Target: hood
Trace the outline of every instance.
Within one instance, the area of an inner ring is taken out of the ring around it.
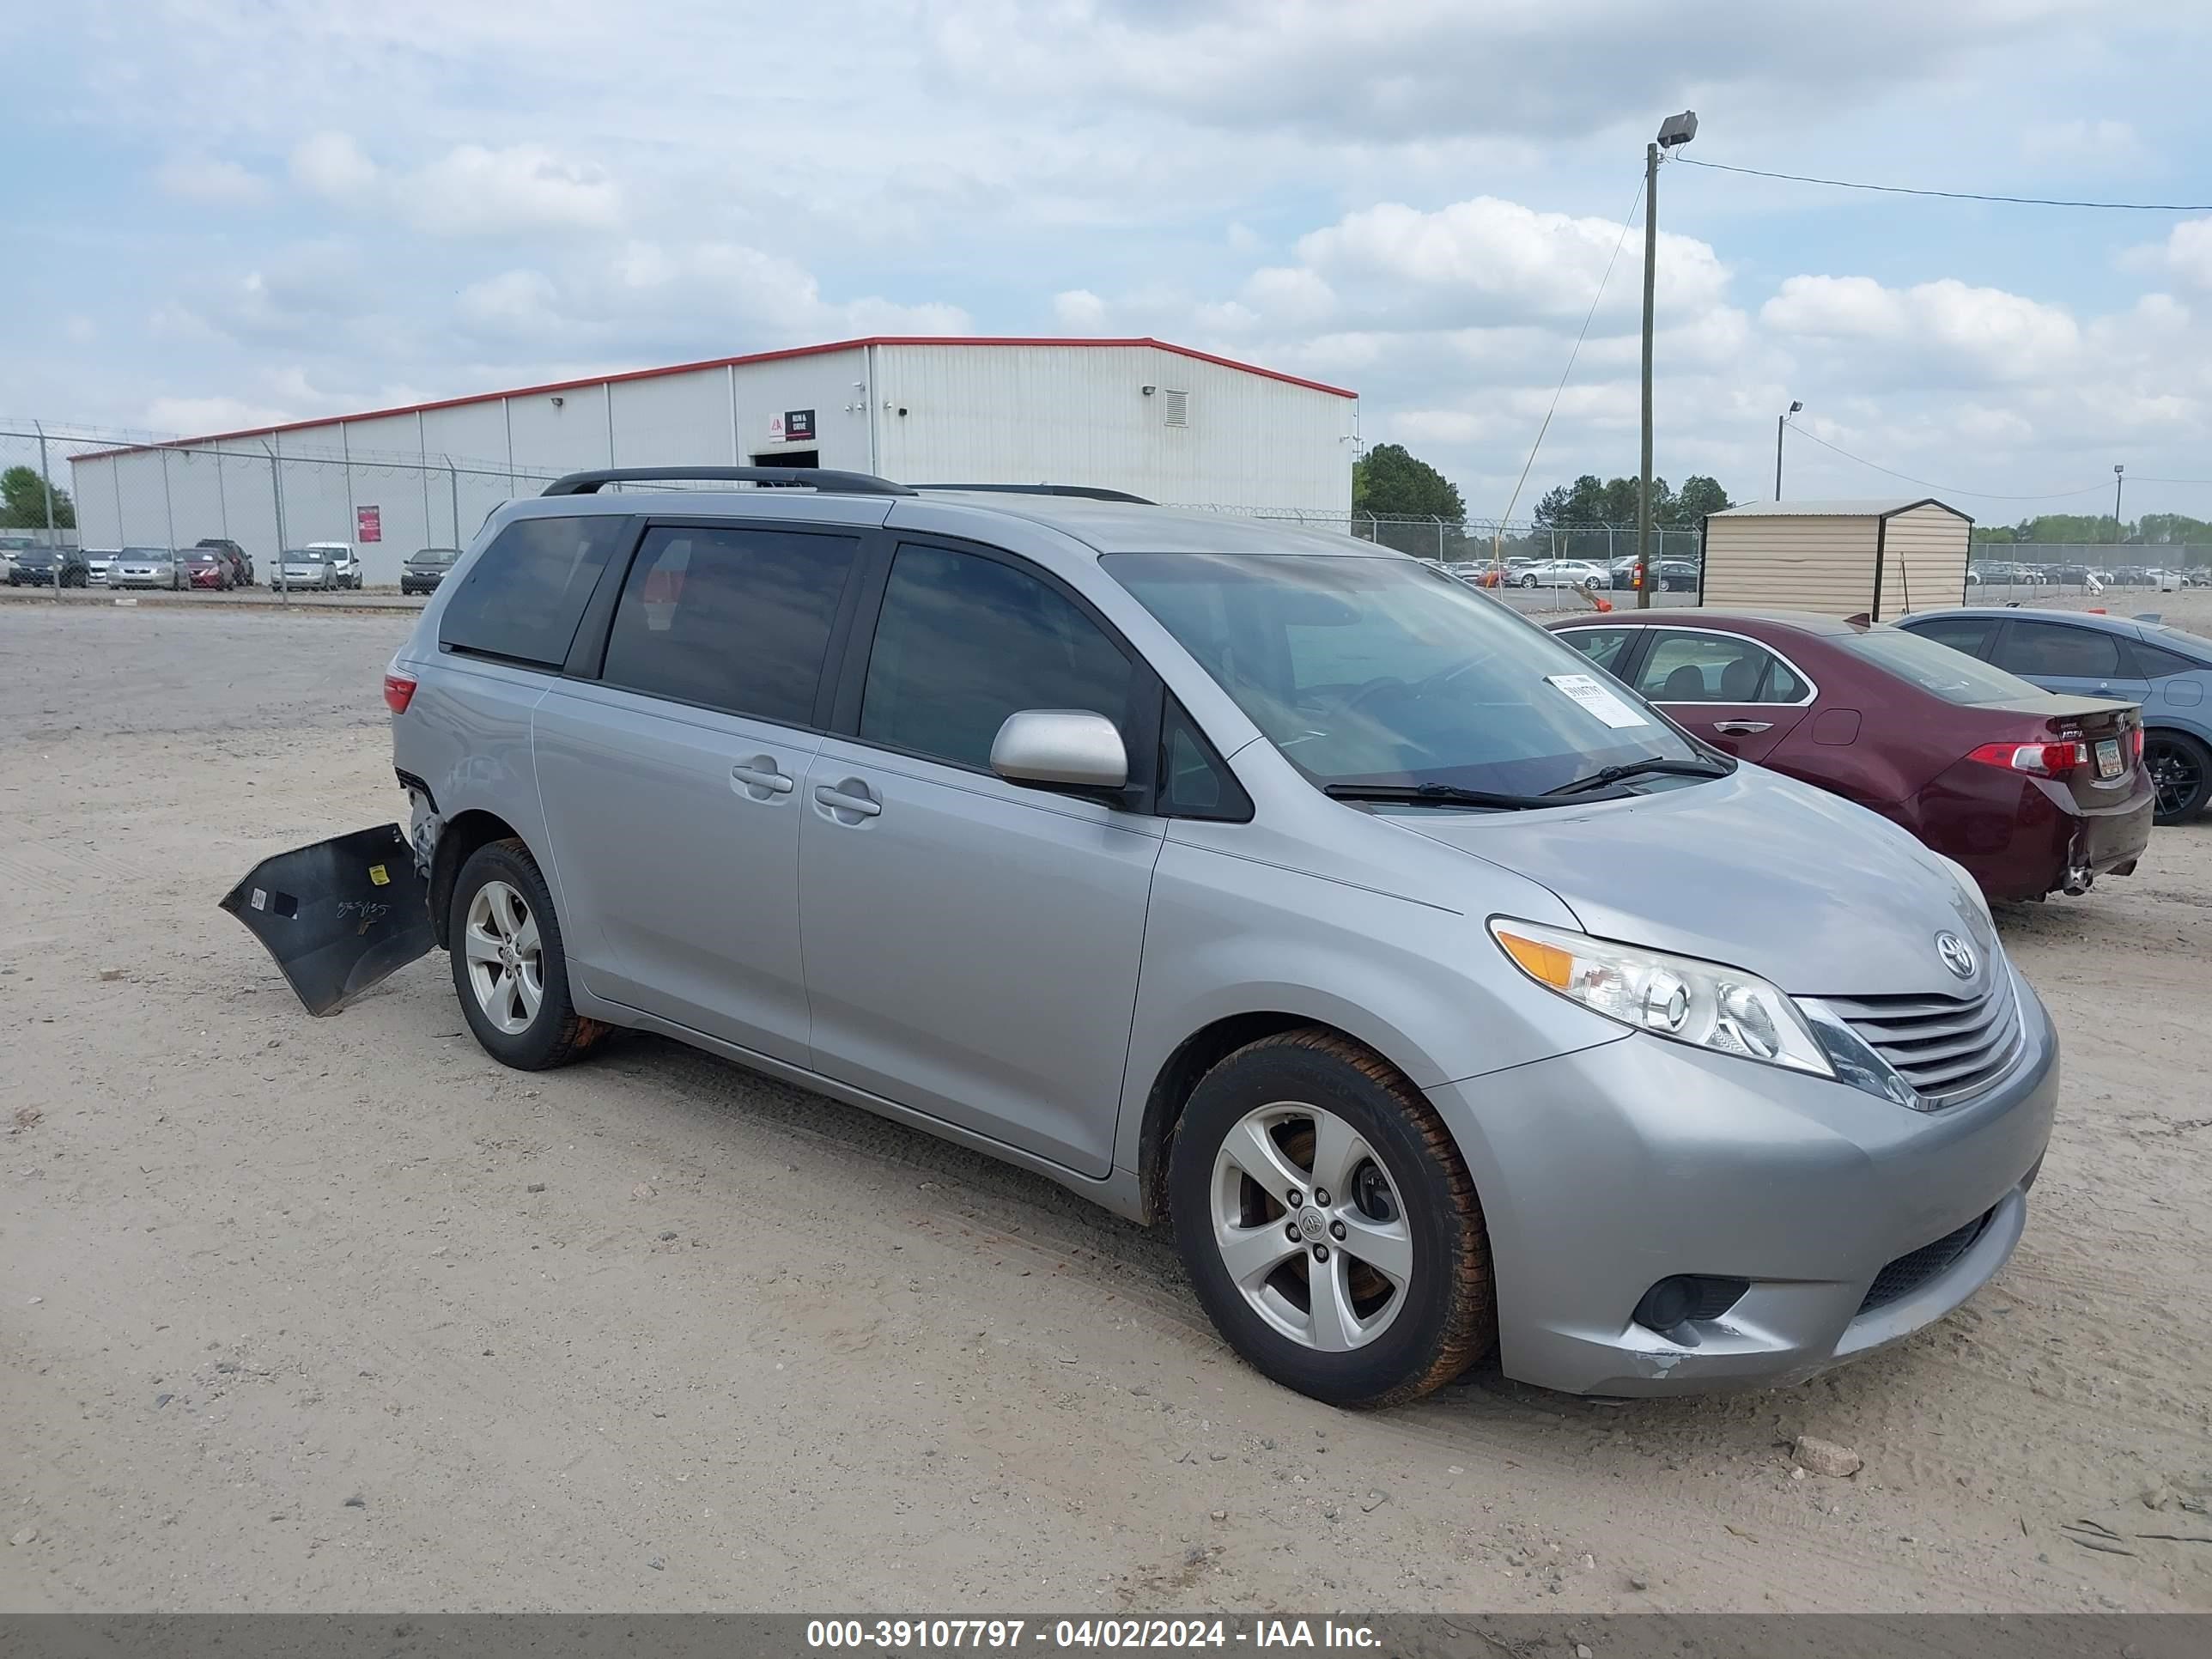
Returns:
[[[1730,776],[1589,807],[1499,814],[1394,813],[1395,823],[1540,883],[1558,896],[1591,934],[1748,969],[1795,995],[1957,994],[1987,984],[1986,965],[1966,983],[1952,976],[1936,951],[1936,935],[1948,930],[1974,940],[1984,965],[1996,957],[1995,932],[1950,867],[1899,827],[1842,799],[1746,764]]]

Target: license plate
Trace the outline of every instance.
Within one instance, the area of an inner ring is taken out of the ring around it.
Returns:
[[[2100,777],[2107,779],[2119,776],[2124,770],[2120,744],[2118,739],[2101,739],[2096,743],[2096,762]]]

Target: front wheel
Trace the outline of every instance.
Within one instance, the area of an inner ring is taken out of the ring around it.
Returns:
[[[2143,761],[2151,775],[2156,795],[2154,823],[2163,826],[2187,823],[2203,814],[2212,799],[2212,749],[2189,734],[2173,731],[2154,731],[2147,735]]]
[[[1533,589],[1538,585],[1537,579],[1533,575],[1524,575],[1520,580],[1519,586],[1526,589]]]
[[[592,1044],[606,1027],[576,1014],[570,998],[561,931],[548,887],[534,860],[520,839],[489,842],[470,856],[455,881],[448,918],[448,942],[453,976],[465,1017],[479,1042],[495,1060],[517,1069],[540,1071],[568,1063]]]
[[[1475,1192],[1450,1136],[1425,1097],[1378,1058],[1335,1034],[1304,1030],[1261,1040],[1228,1056],[1200,1082],[1177,1127],[1170,1158],[1168,1200],[1178,1246],[1200,1300],[1226,1340],[1255,1367],[1279,1383],[1334,1405],[1369,1408],[1401,1403],[1433,1389],[1486,1357],[1495,1345],[1495,1310],[1487,1237]]]

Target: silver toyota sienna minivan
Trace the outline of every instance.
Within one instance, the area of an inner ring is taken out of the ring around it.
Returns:
[[[415,854],[465,1018],[493,1057],[526,1069],[574,1060],[615,1026],[660,1033],[1032,1169],[1136,1220],[1171,1224],[1196,1294],[1230,1345],[1271,1378],[1347,1407],[1405,1401],[1490,1358],[1525,1382],[1617,1396],[1792,1382],[1903,1337],[1960,1305],[2014,1249],[2051,1127],[2059,1068],[2051,1020],[2006,956],[1973,881],[1875,813],[1714,751],[1509,608],[1411,558],[1340,535],[1163,508],[1101,490],[917,490],[862,475],[729,468],[581,474],[496,512],[426,607],[385,683]]]

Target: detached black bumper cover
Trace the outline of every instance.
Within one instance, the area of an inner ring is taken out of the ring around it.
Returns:
[[[435,946],[427,905],[427,888],[404,832],[389,823],[277,855],[260,864],[222,900],[220,907],[239,919],[268,950],[311,1015],[328,1015]]]

